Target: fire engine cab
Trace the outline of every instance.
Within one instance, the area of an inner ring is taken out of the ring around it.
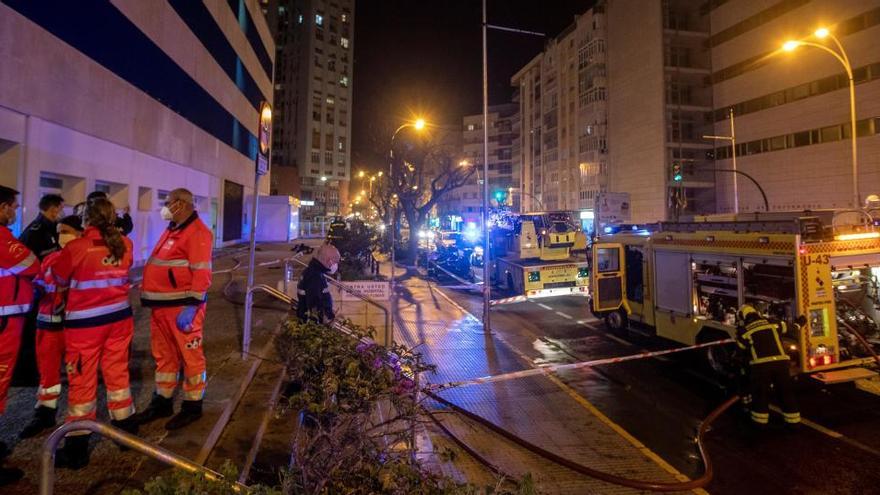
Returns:
[[[618,231],[599,237],[593,244],[592,296],[591,311],[613,330],[622,330],[634,322],[650,329],[659,336],[688,346],[735,336],[735,313],[742,304],[749,302],[771,316],[790,322],[803,315],[808,323],[797,332],[790,331],[785,346],[791,354],[794,373],[809,373],[826,383],[870,379],[877,374],[862,366],[873,365],[880,342],[880,289],[880,212],[861,210],[784,213],[759,213],[697,217],[684,221],[638,226],[621,226]],[[721,368],[730,351],[728,345],[708,347],[710,365]]]

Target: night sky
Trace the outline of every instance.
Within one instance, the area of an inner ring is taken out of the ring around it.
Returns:
[[[356,170],[370,162],[375,138],[374,123],[384,120],[400,123],[417,114],[425,115],[431,123],[460,124],[463,115],[480,113],[482,100],[481,77],[481,0],[356,0],[352,168]],[[594,0],[489,0],[489,23],[556,35],[572,22],[575,14],[582,13],[593,4]],[[489,30],[489,58],[490,104],[508,102],[511,96],[510,77],[541,50],[545,40],[539,37]]]

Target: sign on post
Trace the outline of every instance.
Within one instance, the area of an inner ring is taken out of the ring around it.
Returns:
[[[339,283],[357,294],[375,301],[388,301],[390,294],[389,281],[379,281],[366,280],[362,281],[348,281]],[[344,302],[355,301],[360,301],[361,299],[355,295],[337,287],[339,300]]]
[[[267,102],[263,102],[261,109],[259,127],[259,148],[256,160],[256,175],[265,175],[268,171],[268,155],[270,147],[270,141],[272,121],[272,115],[271,108]]]

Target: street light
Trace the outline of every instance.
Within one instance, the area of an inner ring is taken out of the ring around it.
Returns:
[[[801,40],[788,40],[782,46],[782,51],[791,52],[801,46],[807,46],[822,50],[830,54],[842,64],[845,69],[849,83],[851,140],[852,156],[853,207],[858,209],[861,203],[859,189],[856,118],[855,88],[852,68],[847,55],[840,41],[825,27],[819,27],[813,34],[815,38],[820,39],[830,38],[836,46],[839,52],[819,43]]]
[[[393,193],[391,204],[389,210],[389,222],[391,225],[390,233],[391,255],[390,287],[392,307],[392,311],[396,311],[397,307],[395,284],[395,265],[396,261],[395,234],[396,229],[394,224],[396,211],[398,202],[396,193]],[[394,188],[394,170],[393,166],[394,160],[394,141],[398,134],[407,127],[411,127],[418,131],[425,129],[426,123],[423,118],[418,118],[413,122],[406,122],[400,125],[393,133],[390,141],[389,154],[389,172],[388,176],[389,186],[389,192],[393,192]],[[390,327],[388,331],[393,340],[393,317],[389,322]],[[411,233],[414,226],[410,226]],[[382,176],[381,170],[378,175]]]

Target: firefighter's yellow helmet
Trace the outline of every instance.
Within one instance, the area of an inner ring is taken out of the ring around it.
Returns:
[[[748,315],[753,314],[760,316],[760,314],[755,307],[750,304],[743,304],[737,313],[737,319],[741,322],[745,322]]]

